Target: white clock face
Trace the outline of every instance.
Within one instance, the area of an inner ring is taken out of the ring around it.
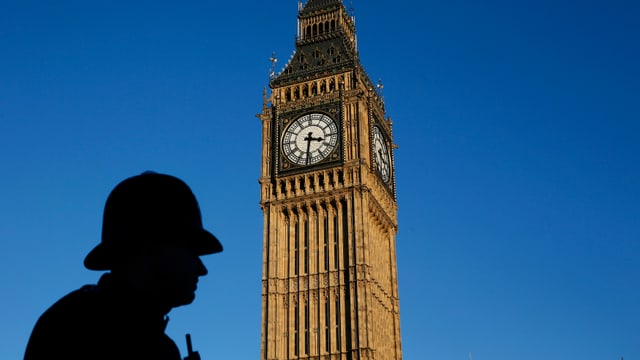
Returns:
[[[326,114],[318,113],[310,113],[299,118],[292,123],[285,131],[282,141],[282,149],[286,157],[292,162],[299,165],[309,165],[316,164],[330,155],[336,147],[338,142],[338,129],[334,120]]]
[[[390,157],[387,149],[386,142],[384,138],[380,129],[376,125],[373,128],[373,147],[376,166],[384,182],[389,182],[390,178]]]

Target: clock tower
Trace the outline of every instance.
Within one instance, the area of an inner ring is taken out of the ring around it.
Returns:
[[[396,253],[397,213],[392,122],[386,115],[383,100],[359,61],[354,19],[347,11],[341,0],[309,0],[299,6],[295,52],[280,74],[272,73],[269,81],[270,92],[265,91],[262,111],[258,116],[262,124],[262,168],[260,181],[264,226],[261,360],[313,359],[372,359],[383,360],[402,359],[401,348]]]

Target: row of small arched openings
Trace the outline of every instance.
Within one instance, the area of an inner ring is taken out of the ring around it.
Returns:
[[[327,189],[328,187],[333,188],[341,184],[344,184],[344,172],[341,170],[328,170],[330,171],[325,171],[315,176],[303,175],[287,179],[281,179],[276,190],[280,192],[281,195],[285,195],[289,192],[293,194],[303,194],[310,191],[321,190]],[[292,210],[295,215],[298,215],[298,209],[294,208]],[[328,203],[335,204],[335,200]],[[302,211],[307,209],[299,209]]]
[[[292,88],[287,88],[285,91],[285,97],[286,101],[298,100],[306,98],[310,96],[315,96],[319,94],[322,94],[334,92],[337,88],[336,84],[336,80],[332,78],[328,80],[323,80],[319,82],[314,82],[310,84],[305,84],[300,86],[296,86]]]
[[[309,37],[321,35],[327,33],[336,31],[336,20],[330,20],[332,21],[319,22],[321,23],[311,25],[307,25],[305,29],[305,37]]]

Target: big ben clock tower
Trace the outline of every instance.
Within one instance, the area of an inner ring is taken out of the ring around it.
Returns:
[[[309,0],[299,6],[295,54],[280,74],[271,74],[269,95],[265,90],[263,109],[258,116],[262,123],[261,205],[264,215],[261,360],[312,359],[372,359],[383,360],[402,359],[401,348],[395,237],[397,232],[397,206],[395,193],[394,148],[391,120],[386,116],[383,101],[359,61],[354,21],[340,0]]]

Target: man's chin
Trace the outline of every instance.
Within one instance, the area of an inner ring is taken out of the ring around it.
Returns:
[[[175,299],[173,307],[183,306],[184,305],[188,305],[192,303],[195,299],[195,294],[193,293],[177,299]]]

